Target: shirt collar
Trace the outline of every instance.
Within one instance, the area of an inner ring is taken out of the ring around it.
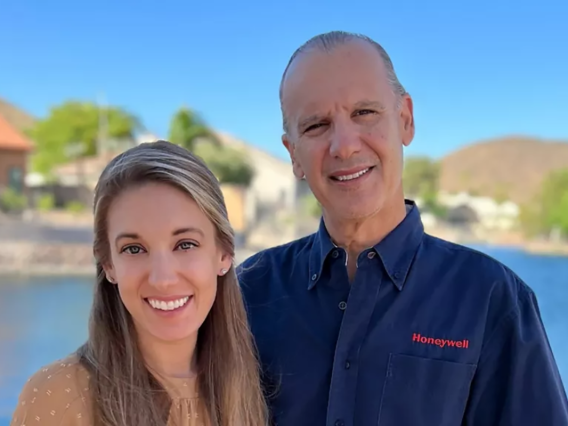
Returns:
[[[379,256],[388,275],[398,289],[402,290],[404,284],[417,250],[422,240],[424,229],[418,208],[412,200],[405,200],[407,214],[401,223],[382,240],[372,247]],[[318,282],[328,255],[336,248],[326,228],[322,217],[318,230],[315,235],[309,259],[309,282],[308,289],[313,288]]]

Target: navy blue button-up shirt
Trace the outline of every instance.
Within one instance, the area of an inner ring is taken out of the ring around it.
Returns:
[[[346,252],[333,244],[322,220],[318,233],[256,254],[239,266],[238,270],[252,329],[260,354],[266,390],[275,424],[279,426],[519,426],[568,426],[568,405],[564,388],[543,327],[535,295],[521,279],[506,267],[484,254],[424,234],[418,208],[407,200],[409,211],[402,223],[377,245],[358,255],[355,280],[349,283],[346,265]]]

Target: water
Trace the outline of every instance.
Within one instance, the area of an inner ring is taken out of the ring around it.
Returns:
[[[84,341],[87,335],[87,322],[92,294],[92,280],[78,277],[54,278],[12,279],[0,276],[0,426],[7,426],[16,403],[19,391],[29,376],[40,367],[72,352]],[[568,382],[568,258],[530,255],[522,252],[506,249],[480,248],[509,266],[536,291],[545,325],[566,387]]]

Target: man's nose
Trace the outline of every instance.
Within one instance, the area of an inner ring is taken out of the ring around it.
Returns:
[[[340,159],[347,159],[361,150],[361,143],[360,136],[355,124],[347,122],[336,122],[334,124],[331,136],[330,151],[330,156]]]
[[[178,277],[175,258],[170,254],[163,254],[156,254],[149,260],[150,264],[150,272],[148,280],[150,285],[156,288],[165,289],[177,283],[178,281]]]

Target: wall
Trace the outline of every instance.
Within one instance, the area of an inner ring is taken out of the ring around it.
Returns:
[[[237,233],[244,233],[247,226],[245,204],[247,189],[236,185],[223,184],[221,186],[228,212],[229,220],[236,234]]]
[[[26,173],[26,168],[27,156],[26,152],[17,151],[0,149],[0,188],[6,188],[9,182],[9,171],[11,167],[17,167],[21,168],[22,174],[22,188],[24,185],[24,180]]]

